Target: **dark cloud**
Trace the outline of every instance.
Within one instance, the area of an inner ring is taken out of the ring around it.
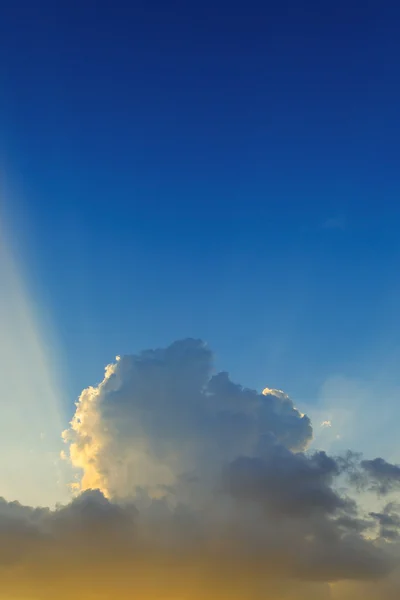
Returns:
[[[400,505],[393,503],[388,503],[384,508],[382,512],[371,512],[370,516],[374,518],[378,523],[380,528],[380,537],[389,541],[394,541],[399,539],[400,529]]]
[[[349,514],[345,514],[338,517],[335,521],[335,525],[340,528],[342,527],[349,532],[362,533],[369,530],[373,527],[374,523],[371,519],[364,518],[360,518],[353,516]]]
[[[381,458],[377,458],[370,460],[363,459],[362,454],[349,451],[343,456],[335,458],[340,472],[345,474],[350,484],[360,491],[370,490],[380,495],[385,495],[400,490],[400,466],[392,464]]]
[[[368,478],[371,488],[376,490],[380,494],[384,495],[400,487],[400,466],[389,463],[381,458],[376,458],[372,460],[365,460],[361,461],[361,467],[365,472]]]
[[[346,578],[359,579],[383,577],[392,565],[385,553],[342,524],[340,529],[336,522],[321,515],[287,515],[282,511],[277,521],[277,506],[273,514],[259,513],[250,505],[240,506],[230,503],[227,497],[216,498],[214,506],[199,510],[180,504],[172,506],[164,499],[149,499],[139,511],[131,504],[122,504],[108,500],[98,490],[84,492],[68,505],[52,511],[38,511],[24,506],[17,516],[12,504],[3,503],[3,523],[10,526],[8,530],[3,527],[0,532],[0,573],[6,581],[11,581],[11,575],[17,567],[22,579],[3,589],[23,590],[28,587],[35,598],[46,598],[56,591],[55,582],[61,582],[71,588],[70,578],[79,580],[79,600],[91,590],[101,592],[105,580],[113,587],[119,580],[123,594],[152,593],[157,598],[165,597],[167,589],[179,595],[186,584],[219,587],[223,596],[230,591],[236,598],[247,598],[250,591],[256,595],[263,590],[281,589],[279,598],[285,598],[295,586],[300,598],[307,597],[307,589],[321,590],[314,598],[324,598],[327,591],[323,582]],[[161,585],[160,591],[152,588],[157,580]],[[197,597],[193,593],[186,591],[186,598]],[[6,530],[10,537],[3,537]]]
[[[285,514],[293,516],[307,516],[314,513],[332,513],[339,509],[347,507],[347,502],[332,489],[333,478],[339,473],[335,460],[329,457],[323,452],[317,452],[309,456],[299,453],[293,453],[279,444],[271,443],[263,458],[255,457],[240,457],[234,460],[225,471],[226,487],[235,497],[259,502],[275,514]]]

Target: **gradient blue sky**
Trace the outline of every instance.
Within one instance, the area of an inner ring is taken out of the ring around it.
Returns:
[[[0,22],[1,88],[0,94],[2,171],[7,174],[6,210],[14,214],[13,246],[20,250],[27,284],[45,322],[50,324],[60,349],[60,367],[70,408],[82,388],[101,380],[103,367],[118,354],[129,353],[189,336],[205,338],[216,353],[218,367],[230,371],[233,379],[252,387],[278,387],[304,403],[315,404],[326,382],[337,376],[395,389],[400,385],[398,370],[400,322],[399,239],[400,5],[396,2],[179,2],[20,1],[2,5]]]

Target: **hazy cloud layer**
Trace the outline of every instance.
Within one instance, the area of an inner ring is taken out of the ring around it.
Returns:
[[[342,524],[320,517],[306,519],[302,517],[272,519],[254,506],[239,506],[226,499],[197,511],[181,504],[171,508],[164,500],[147,498],[140,511],[132,504],[119,504],[108,500],[98,491],[86,491],[67,506],[54,511],[24,507],[3,502],[0,520],[1,549],[0,572],[3,593],[29,594],[34,598],[50,598],[56,592],[78,598],[96,597],[101,598],[128,598],[137,593],[159,598],[167,597],[202,598],[215,589],[222,597],[245,598],[251,597],[306,598],[329,598],[327,581],[339,579],[378,580],[389,574],[392,565],[388,554],[377,545],[364,539]]]
[[[340,458],[306,450],[312,436],[311,423],[283,392],[266,388],[262,394],[234,384],[226,373],[214,373],[211,351],[199,340],[183,340],[166,348],[120,358],[106,369],[104,380],[96,387],[82,391],[70,429],[64,433],[72,463],[77,468],[76,497],[69,505],[51,511],[0,501],[0,580],[4,597],[44,600],[55,598],[98,599],[144,597],[152,598],[197,599],[214,596],[225,599],[318,600],[379,597],[390,600],[400,593],[398,573],[398,534],[400,523],[397,505],[391,500],[381,507],[380,495],[395,491],[397,483],[397,467],[379,459],[365,460],[354,452]],[[358,504],[363,486],[378,493],[375,510],[362,510]]]

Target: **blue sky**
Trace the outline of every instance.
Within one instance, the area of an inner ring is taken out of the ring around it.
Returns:
[[[309,405],[315,404],[326,381],[336,376],[358,379],[394,390],[400,384],[397,365],[399,354],[399,196],[398,157],[400,85],[398,24],[400,9],[395,2],[276,3],[86,2],[17,2],[2,7],[0,20],[2,168],[13,191],[4,195],[6,210],[14,215],[13,239],[33,302],[57,342],[67,413],[82,388],[101,380],[104,366],[117,355],[162,345],[187,336],[204,338],[216,353],[217,367],[230,371],[233,379],[251,387],[277,387]]]

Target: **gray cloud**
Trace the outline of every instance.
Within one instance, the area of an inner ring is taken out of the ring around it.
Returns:
[[[397,492],[400,488],[400,466],[392,464],[381,458],[377,458],[369,460],[363,459],[362,453],[356,453],[352,451],[348,451],[344,456],[337,457],[336,460],[340,472],[345,474],[350,484],[360,491],[371,491],[381,495],[386,495],[392,492]]]
[[[374,518],[378,522],[380,529],[380,537],[389,541],[394,541],[399,539],[400,529],[400,506],[392,502],[387,504],[381,512],[371,512],[370,516]]]
[[[182,593],[182,576],[189,572],[191,583],[203,586],[218,585],[223,594],[244,588],[237,598],[248,598],[247,593],[261,594],[262,590],[279,590],[283,599],[295,588],[301,599],[311,589],[318,600],[326,596],[325,582],[343,578],[361,579],[382,577],[390,570],[391,564],[385,553],[360,536],[345,529],[341,532],[336,524],[320,515],[313,518],[297,515],[294,521],[282,512],[278,521],[275,514],[257,513],[251,505],[240,506],[224,498],[215,499],[214,506],[199,510],[183,505],[172,506],[164,499],[147,498],[140,511],[130,503],[123,504],[106,499],[98,490],[88,490],[67,505],[52,511],[22,507],[16,516],[14,505],[3,502],[0,563],[0,575],[12,583],[10,590],[30,589],[34,598],[51,598],[50,590],[55,591],[55,581],[48,587],[54,573],[57,580],[70,588],[69,578],[78,576],[80,588],[86,595],[90,590],[101,591],[106,574],[111,587],[119,580],[126,594],[134,592],[154,593],[156,597],[165,597],[165,588],[155,591],[152,587],[157,580],[169,585],[171,592]],[[20,571],[21,581],[10,578],[16,566]],[[4,539],[4,531],[10,534]]]
[[[372,460],[365,460],[361,461],[361,467],[366,473],[372,489],[374,489],[380,494],[384,495],[395,489],[399,489],[400,485],[400,466],[389,463],[381,458],[376,458]]]
[[[274,513],[296,516],[307,516],[313,513],[332,513],[341,508],[346,508],[348,502],[339,496],[332,488],[333,478],[338,475],[339,471],[335,460],[329,457],[323,452],[317,452],[309,456],[299,453],[293,453],[279,444],[271,443],[262,458],[239,457],[225,470],[226,486],[235,497],[252,500],[265,505],[268,510]]]

